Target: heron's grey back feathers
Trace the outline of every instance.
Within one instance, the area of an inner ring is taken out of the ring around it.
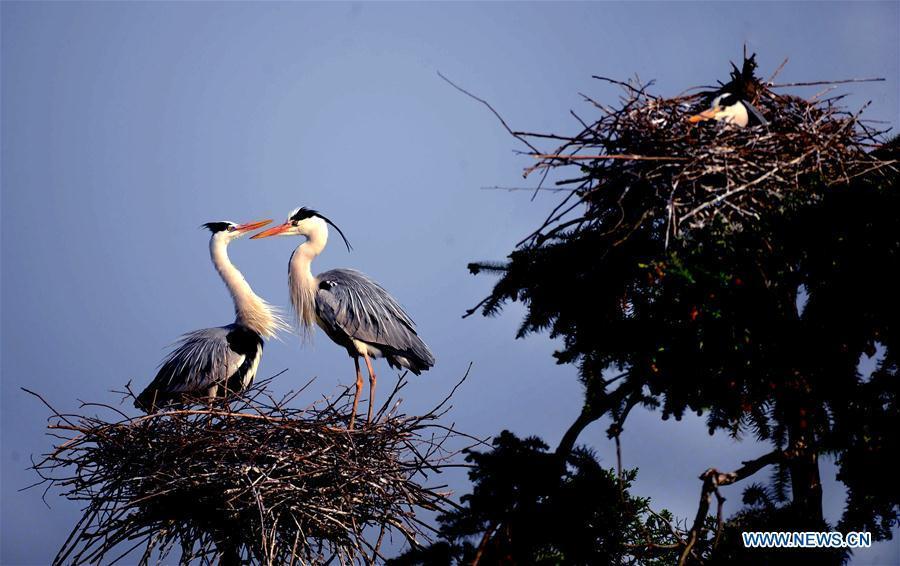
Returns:
[[[317,275],[318,287],[316,294],[316,314],[324,329],[335,340],[341,335],[369,344],[379,349],[392,366],[403,366],[418,374],[434,365],[435,360],[429,348],[417,335],[414,322],[398,303],[384,288],[361,272],[349,269],[334,269]]]
[[[249,386],[253,379],[262,349],[263,341],[258,333],[240,324],[231,324],[226,326],[198,330],[183,335],[169,354],[163,361],[154,380],[137,398],[135,405],[146,410],[151,410],[184,393],[201,394],[216,384],[230,391],[239,391]]]

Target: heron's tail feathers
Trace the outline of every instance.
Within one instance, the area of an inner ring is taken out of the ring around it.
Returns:
[[[416,375],[420,375],[422,371],[426,371],[435,365],[435,359],[432,353],[428,347],[417,335],[413,335],[412,343],[409,348],[401,352],[397,352],[387,355],[386,358],[390,366],[398,369],[402,367],[408,369]]]

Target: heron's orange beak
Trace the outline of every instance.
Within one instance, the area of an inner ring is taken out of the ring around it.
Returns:
[[[711,108],[698,114],[690,116],[687,120],[691,123],[695,123],[706,120],[714,119],[716,113],[721,109],[717,108]]]
[[[272,222],[272,219],[267,219],[259,221],[245,224],[237,226],[236,229],[237,231],[244,232],[254,230],[262,227]]]
[[[262,232],[253,235],[250,239],[264,238],[281,234],[286,231],[292,227],[291,223],[287,222],[281,225],[276,226]]]

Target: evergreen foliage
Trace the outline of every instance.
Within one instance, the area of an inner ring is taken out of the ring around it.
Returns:
[[[655,564],[655,552],[643,545],[648,539],[663,545],[676,545],[666,525],[669,514],[653,515],[649,514],[649,500],[632,496],[627,491],[636,475],[636,471],[625,471],[620,484],[615,472],[602,467],[591,451],[578,447],[568,455],[565,471],[560,475],[556,457],[541,440],[535,437],[520,439],[508,431],[504,431],[493,440],[493,450],[486,452],[470,450],[466,460],[474,466],[468,475],[473,484],[472,492],[462,497],[463,507],[439,516],[441,540],[425,548],[411,550],[389,563],[395,566],[473,564],[477,556],[481,564],[587,565],[635,563],[640,555],[642,564]]]
[[[900,513],[900,493],[890,465],[897,452],[900,427],[897,371],[900,334],[896,275],[900,270],[900,195],[897,138],[884,144],[857,116],[839,112],[832,104],[778,95],[751,74],[755,64],[750,57],[726,88],[740,78],[746,96],[762,102],[772,124],[743,130],[712,122],[693,131],[675,123],[673,116],[699,101],[690,97],[667,101],[646,95],[644,87],[624,83],[623,105],[605,116],[570,139],[555,153],[538,155],[544,167],[564,171],[560,184],[573,186],[572,194],[554,210],[546,223],[512,252],[506,263],[474,263],[469,269],[499,274],[499,280],[481,308],[484,315],[496,315],[508,301],[520,301],[528,308],[518,336],[544,331],[563,340],[557,362],[576,364],[585,390],[585,406],[556,451],[565,458],[586,425],[606,415],[614,418],[613,436],[634,404],[659,409],[663,420],[693,412],[706,417],[710,435],[721,430],[739,439],[749,434],[785,455],[775,460],[773,494],[783,496],[770,506],[750,506],[732,519],[729,533],[741,525],[778,525],[791,530],[828,530],[823,517],[819,456],[833,455],[849,495],[839,528],[871,531],[876,539],[890,538]],[[685,171],[713,154],[720,161],[691,176],[691,190],[684,189]],[[859,374],[861,356],[877,356],[878,364],[872,376]],[[779,175],[814,154],[827,163]],[[652,128],[654,115],[674,129],[674,133]],[[703,539],[691,559],[709,558]],[[765,158],[772,167],[753,170],[753,162]],[[580,160],[577,152],[589,150],[594,155]],[[706,214],[701,222],[693,212],[699,208]],[[756,143],[768,147],[761,158]],[[603,148],[615,156],[603,159]],[[806,120],[813,115],[815,132]],[[828,153],[840,144],[842,153]]]

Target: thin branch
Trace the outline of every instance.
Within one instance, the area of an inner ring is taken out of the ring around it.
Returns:
[[[687,158],[667,156],[647,156],[631,154],[616,154],[594,155],[571,155],[549,154],[539,154],[528,154],[532,157],[538,159],[578,160],[616,160],[639,161],[686,161]]]
[[[805,86],[812,86],[831,85],[855,83],[878,82],[882,82],[886,80],[885,78],[877,77],[873,78],[853,79],[826,81],[798,82],[766,85],[770,88],[779,88]]]
[[[714,468],[707,469],[699,477],[703,482],[698,510],[688,537],[688,541],[679,559],[679,566],[683,566],[703,531],[703,526],[709,511],[712,495],[717,492],[719,487],[732,484],[750,476],[767,466],[783,460],[787,455],[784,451],[776,449],[756,459],[742,462],[742,467],[732,472],[720,472]],[[720,498],[720,507],[724,502],[724,498]],[[721,511],[718,517],[721,521]]]
[[[538,153],[538,150],[522,136],[513,131],[499,113],[485,100],[477,96],[457,85],[445,76],[439,71],[437,71],[438,76],[457,90],[479,102],[486,106],[500,122],[509,134],[520,141],[534,152]]]

